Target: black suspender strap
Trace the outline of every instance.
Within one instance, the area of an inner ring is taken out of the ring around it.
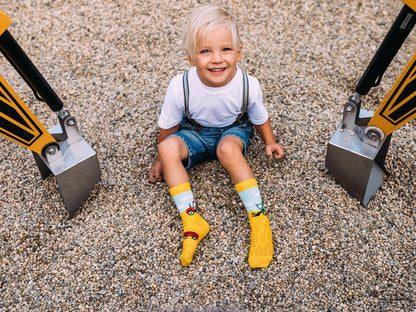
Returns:
[[[195,127],[197,131],[200,131],[202,128],[202,126],[197,122],[193,119],[192,120],[191,115],[189,109],[189,90],[188,75],[188,71],[185,71],[183,75],[183,86],[184,96],[185,114],[185,118],[189,123]]]
[[[190,119],[191,118],[189,110],[189,90],[188,75],[188,71],[185,71],[183,75],[183,84],[184,98],[185,112],[185,116]]]
[[[243,114],[245,113],[248,107],[249,101],[249,88],[248,77],[245,71],[241,69],[242,70],[243,78],[243,104],[241,112]]]
[[[188,71],[185,71],[183,75],[183,85],[184,97],[185,115],[187,120],[192,124],[198,128],[202,126],[192,119],[190,114],[189,107],[189,88],[188,75]],[[249,86],[248,77],[246,73],[243,69],[241,69],[243,77],[243,101],[241,109],[241,112],[234,123],[238,122],[244,115],[245,114],[249,104]]]
[[[243,69],[241,69],[243,76],[243,101],[240,115],[239,115],[234,123],[238,122],[245,114],[247,110],[249,103],[249,86],[248,77],[246,73]]]

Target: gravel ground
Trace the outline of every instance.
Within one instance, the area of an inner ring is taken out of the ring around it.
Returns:
[[[191,180],[198,206],[211,226],[210,234],[201,244],[190,267],[184,269],[180,263],[182,224],[164,183],[148,184],[147,176],[156,152],[157,118],[167,85],[173,76],[189,67],[180,46],[182,29],[187,15],[201,1],[65,0],[3,1],[0,6],[13,22],[9,30],[63,100],[67,109],[77,118],[83,136],[98,153],[103,178],[75,218],[69,221],[53,176],[42,181],[30,151],[1,136],[0,228],[0,311],[360,311],[412,311],[416,308],[415,227],[416,152],[415,121],[410,122],[395,132],[386,162],[390,175],[365,209],[347,193],[324,168],[327,143],[341,121],[343,106],[403,4],[398,0],[292,0],[252,0],[212,1],[230,10],[238,18],[244,43],[242,66],[260,80],[273,126],[287,152],[283,162],[271,162],[266,158],[260,136],[255,136],[247,156],[259,183],[274,235],[275,258],[267,269],[251,270],[247,263],[250,236],[246,213],[226,173],[215,160],[190,170]],[[414,50],[415,40],[413,31],[385,75],[381,84],[364,99],[363,109],[374,111]],[[44,104],[39,103],[11,66],[1,57],[0,71],[47,128],[57,123],[56,117]]]

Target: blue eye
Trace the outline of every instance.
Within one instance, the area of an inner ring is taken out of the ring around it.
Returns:
[[[205,49],[206,50],[202,50],[201,49],[200,54],[204,54],[209,53],[209,50]]]
[[[224,48],[223,51],[232,51],[232,49],[230,48]]]

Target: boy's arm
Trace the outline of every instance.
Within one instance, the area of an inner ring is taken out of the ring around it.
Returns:
[[[275,137],[273,133],[272,127],[269,118],[264,124],[260,125],[254,125],[256,129],[259,133],[263,140],[265,144],[266,153],[269,158],[272,159],[274,154],[274,157],[278,159],[282,159],[284,155],[284,150],[283,146],[277,143]]]
[[[151,183],[155,183],[161,181],[163,178],[163,169],[159,158],[159,154],[158,154],[155,162],[152,168],[150,169],[149,174],[149,180]],[[160,129],[158,137],[158,143],[162,142],[166,137],[179,131],[180,125],[180,124],[177,125],[169,129]]]

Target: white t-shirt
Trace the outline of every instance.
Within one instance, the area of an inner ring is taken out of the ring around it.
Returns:
[[[196,67],[192,67],[189,71],[188,75],[189,91],[189,110],[192,118],[201,125],[207,127],[224,127],[232,124],[240,114],[243,100],[243,79],[241,69],[237,67],[237,73],[227,85],[220,87],[208,87],[201,82],[197,74]],[[179,124],[182,120],[185,114],[185,110],[183,84],[182,79],[183,73],[174,77],[169,84],[159,118],[159,127],[163,129],[169,129]],[[249,103],[247,112],[251,122],[255,125],[262,125],[268,120],[269,116],[262,102],[262,92],[258,80],[248,74],[249,86]]]

